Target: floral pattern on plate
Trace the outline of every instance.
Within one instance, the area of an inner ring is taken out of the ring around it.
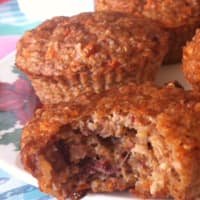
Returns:
[[[40,192],[36,186],[37,184],[35,179],[30,175],[26,173],[21,165],[20,160],[20,142],[21,132],[23,127],[28,120],[32,117],[34,112],[37,108],[41,106],[38,98],[35,94],[33,89],[29,81],[25,75],[21,72],[13,65],[15,56],[15,54],[11,54],[0,62],[0,129],[0,197],[1,200],[53,200],[54,198],[48,196]],[[33,184],[31,185],[24,182],[18,180],[17,178],[21,179],[27,182]],[[7,171],[14,176],[11,176],[4,171]]]
[[[33,114],[36,109],[37,108],[41,106],[40,102],[33,89],[29,81],[23,73],[18,70],[13,66],[11,66],[12,73],[16,73],[18,75],[18,79],[16,80],[12,83],[0,82],[0,130],[7,130],[13,127],[17,122],[21,125],[23,126],[28,120],[30,120],[33,115]],[[21,130],[22,129],[18,128],[16,130],[10,131],[5,134],[1,134],[0,144],[7,144],[12,143],[16,146],[15,150],[19,150],[19,145]]]

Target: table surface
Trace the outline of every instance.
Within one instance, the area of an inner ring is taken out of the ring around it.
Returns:
[[[0,59],[1,59],[10,53],[15,50],[17,41],[24,32],[24,31],[33,28],[41,22],[28,20],[24,14],[20,11],[16,0],[0,0]],[[21,181],[19,177],[14,177],[4,171],[0,167],[0,200],[53,200],[54,198],[48,196],[41,192],[37,188],[27,184]]]

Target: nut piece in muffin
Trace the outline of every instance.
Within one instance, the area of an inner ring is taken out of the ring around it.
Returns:
[[[186,78],[193,88],[199,91],[200,91],[200,30],[197,30],[195,35],[192,40],[193,41],[188,42],[186,46],[184,47],[183,52],[183,71]]]
[[[22,133],[21,150],[21,154],[22,162],[26,170],[38,179],[41,190],[54,196],[61,200],[65,200],[68,197],[79,198],[88,191],[95,192],[108,192],[128,190],[141,197],[165,198],[172,197],[177,200],[192,200],[200,198],[200,111],[200,94],[192,91],[184,91],[181,87],[176,87],[171,83],[163,88],[159,88],[151,84],[147,83],[139,86],[129,83],[129,85],[119,86],[113,88],[96,96],[92,96],[90,104],[69,104],[64,103],[56,105],[49,105],[37,111],[33,119],[27,124]]]
[[[35,29],[27,32],[18,43],[17,48],[16,64],[30,79],[37,93],[43,104],[51,104],[69,101],[77,98],[81,94],[92,92],[98,93],[108,89],[114,85],[134,81],[138,83],[154,80],[157,71],[160,66],[167,51],[168,34],[154,22],[148,19],[136,18],[129,14],[110,12],[98,12],[96,13],[84,13],[68,18],[57,18],[46,22]]]
[[[181,61],[182,53],[182,48],[185,44],[187,40],[190,40],[193,36],[197,27],[200,27],[200,1],[198,0],[164,0],[95,0],[95,6],[97,11],[113,11],[126,12],[131,13],[137,16],[143,16],[154,20],[158,22],[169,32],[170,36],[169,45],[169,49],[168,53],[165,58],[164,62],[167,64],[174,63]]]

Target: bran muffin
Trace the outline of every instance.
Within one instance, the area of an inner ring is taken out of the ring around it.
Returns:
[[[60,200],[64,200],[68,197],[78,199],[88,191],[95,192],[108,192],[129,190],[131,192],[141,197],[165,198],[172,197],[176,200],[192,200],[200,198],[200,134],[199,130],[200,126],[200,94],[193,91],[184,91],[183,89],[172,84],[159,88],[149,83],[138,86],[132,83],[127,84],[129,85],[117,86],[98,95],[92,95],[90,104],[63,103],[56,105],[49,105],[37,111],[33,119],[27,124],[22,133],[21,150],[21,154],[22,162],[26,170],[38,179],[39,185],[41,190],[54,196]]]
[[[114,85],[134,81],[138,83],[154,80],[156,73],[162,62],[163,58],[167,51],[168,34],[154,22],[148,19],[135,18],[130,14],[110,12],[98,12],[96,13],[83,13],[70,18],[57,18],[46,22],[37,28],[26,33],[17,45],[16,65],[29,77],[38,96],[43,104],[52,104],[72,100],[77,98],[81,94],[92,92],[98,93],[108,89]],[[57,19],[61,20],[54,24]]]
[[[169,45],[169,49],[168,53],[165,58],[164,63],[168,64],[177,62],[181,61],[182,53],[182,48],[185,44],[187,40],[190,40],[193,36],[197,27],[200,27],[200,1],[198,0],[154,0],[99,0],[95,0],[95,6],[97,11],[100,11],[104,10],[109,11],[115,11],[126,12],[131,13],[137,16],[141,16],[149,18],[154,20],[158,22],[169,32],[170,38]]]
[[[195,35],[192,40],[193,41],[188,42],[186,46],[184,47],[183,52],[183,61],[182,59],[183,65],[183,71],[186,78],[191,85],[192,85],[193,89],[200,91],[200,30],[197,30]]]

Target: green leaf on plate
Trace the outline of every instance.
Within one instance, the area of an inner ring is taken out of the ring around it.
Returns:
[[[0,130],[6,130],[10,128],[14,127],[15,124],[17,120],[15,115],[11,112],[0,112]]]
[[[5,145],[12,144],[10,143],[14,144],[15,148],[15,151],[19,151],[20,149],[20,145],[21,133],[22,129],[17,129],[11,132],[7,133],[1,137],[0,142],[0,146],[1,144]]]

